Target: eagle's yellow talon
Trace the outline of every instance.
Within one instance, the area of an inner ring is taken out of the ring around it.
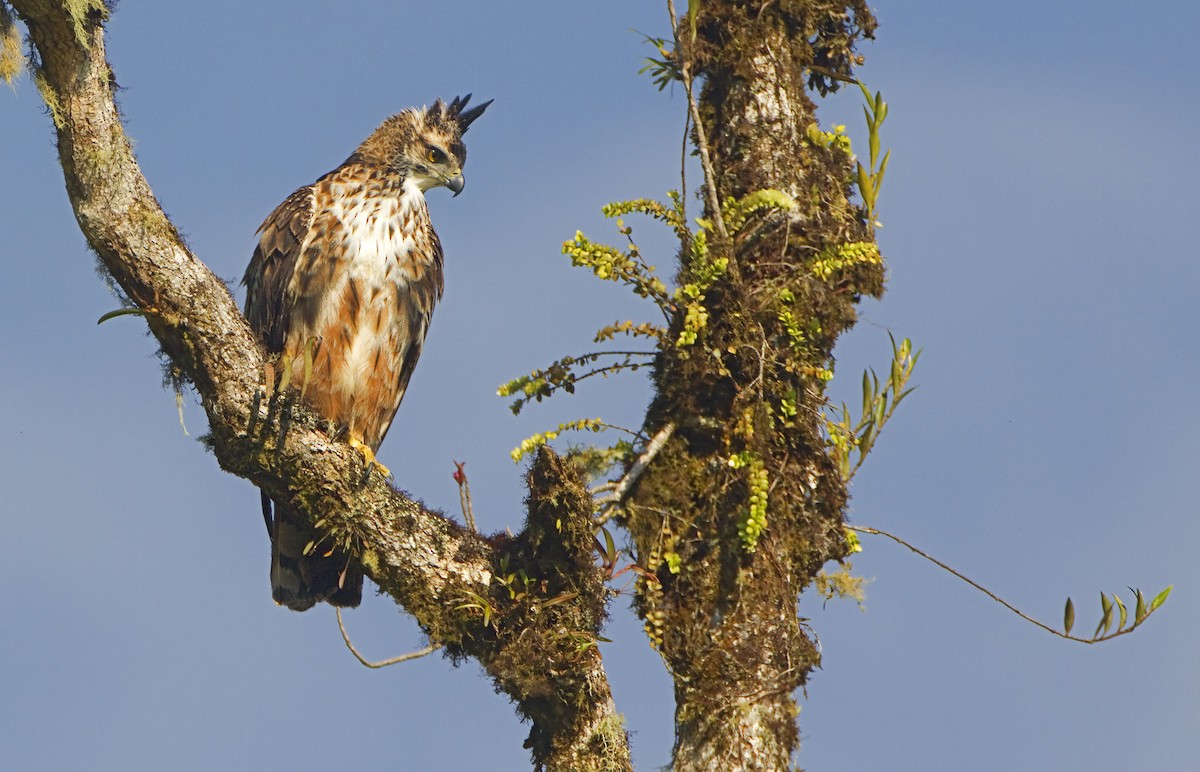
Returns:
[[[384,465],[377,460],[374,453],[370,447],[360,441],[358,438],[351,436],[348,441],[350,445],[358,451],[364,458],[365,463],[368,465],[368,471],[373,466],[386,478],[391,478],[392,474],[389,468]]]

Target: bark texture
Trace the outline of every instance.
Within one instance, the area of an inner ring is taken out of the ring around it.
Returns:
[[[67,191],[81,230],[113,279],[145,317],[177,378],[194,385],[209,420],[211,449],[223,469],[252,481],[271,496],[309,515],[332,540],[359,555],[367,574],[418,620],[431,639],[457,657],[476,657],[532,724],[529,743],[535,767],[560,770],[629,769],[628,743],[596,647],[580,644],[595,639],[604,617],[605,591],[592,558],[591,503],[578,473],[545,451],[532,466],[527,528],[519,535],[484,538],[390,488],[375,475],[365,479],[361,457],[347,445],[327,437],[315,416],[269,389],[264,354],[224,284],[191,253],[161,209],[134,158],[114,100],[114,78],[105,57],[104,23],[111,9],[99,0],[12,0],[8,4],[26,27],[34,54],[33,73],[53,119]],[[501,580],[521,568],[532,582],[516,597]]]
[[[646,434],[673,423],[676,431],[638,483],[626,516],[641,562],[658,580],[640,582],[638,608],[675,681],[677,735],[673,763],[678,770],[786,769],[799,741],[795,693],[819,661],[819,650],[797,611],[798,596],[825,563],[847,555],[843,526],[847,487],[828,451],[821,418],[834,341],[855,322],[855,305],[861,294],[881,295],[884,271],[863,211],[850,202],[852,170],[850,155],[816,133],[814,106],[805,87],[837,87],[828,74],[850,78],[855,38],[872,30],[875,22],[862,2],[703,0],[694,23],[685,17],[677,31],[677,52],[701,81],[699,142],[706,140],[727,239],[716,228],[709,255],[729,257],[729,265],[703,292],[707,323],[691,346],[663,347],[655,372],[656,396],[647,415]],[[744,217],[728,202],[764,190],[786,192],[795,207],[766,207]],[[713,264],[684,255],[678,282],[704,284]],[[765,504],[766,528],[756,539],[749,523]],[[716,221],[710,199],[704,216]]]

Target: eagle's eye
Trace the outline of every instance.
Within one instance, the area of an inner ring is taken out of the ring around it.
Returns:
[[[428,162],[432,164],[443,164],[446,160],[446,155],[439,149],[429,145],[426,150],[425,157]]]

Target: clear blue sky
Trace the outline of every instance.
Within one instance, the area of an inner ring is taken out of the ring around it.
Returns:
[[[893,156],[880,203],[890,291],[839,349],[841,388],[852,397],[863,365],[886,365],[888,329],[924,348],[914,392],[855,481],[852,520],[901,533],[1032,613],[1057,622],[1066,594],[1076,597],[1081,629],[1097,622],[1097,592],[1177,585],[1166,608],[1139,633],[1093,649],[1047,636],[890,542],[866,538],[855,568],[870,579],[865,615],[849,602],[800,601],[825,651],[803,703],[801,765],[810,770],[1190,770],[1200,755],[1199,568],[1199,484],[1197,190],[1200,5],[1181,0],[1155,4],[884,2],[876,4],[881,26],[862,75],[892,106],[883,137]],[[525,728],[473,663],[455,669],[437,656],[380,671],[365,670],[344,650],[329,608],[294,615],[270,602],[267,542],[252,485],[223,473],[197,441],[205,417],[189,396],[184,434],[140,320],[94,321],[117,304],[99,279],[68,207],[48,121],[29,80],[0,93],[0,472],[5,549],[0,570],[0,735],[5,765],[15,769],[322,769],[348,765],[429,770],[526,770]],[[208,4],[122,3],[108,38],[130,134],[155,192],[201,258],[232,283],[241,277],[260,220],[288,193],[336,165],[382,118],[407,106],[470,91],[497,101],[471,130],[465,195],[431,192],[431,209],[447,253],[447,288],[422,361],[381,456],[404,487],[434,507],[457,510],[452,459],[466,460],[483,529],[521,527],[521,471],[506,454],[523,437],[573,416],[637,425],[649,391],[641,377],[597,383],[514,419],[494,393],[497,383],[587,345],[595,328],[621,318],[651,318],[652,308],[567,266],[558,245],[578,228],[616,241],[600,205],[676,188],[684,103],[635,74],[647,50],[632,29],[663,34],[666,13],[656,2],[487,4],[463,2],[254,4],[217,0]],[[666,764],[672,739],[671,684],[620,598],[604,651],[640,770]],[[417,628],[385,598],[372,597],[346,621],[367,656],[386,658],[423,645]],[[823,104],[820,118],[861,136],[861,113],[853,94]],[[669,266],[670,243],[645,222],[634,233]]]

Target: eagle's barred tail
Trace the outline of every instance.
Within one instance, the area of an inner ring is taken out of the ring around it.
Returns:
[[[316,543],[319,535],[301,516],[275,503],[272,540],[271,581],[273,598],[279,604],[296,611],[305,611],[321,600],[338,607],[356,607],[361,603],[363,578],[360,568],[344,552]]]

